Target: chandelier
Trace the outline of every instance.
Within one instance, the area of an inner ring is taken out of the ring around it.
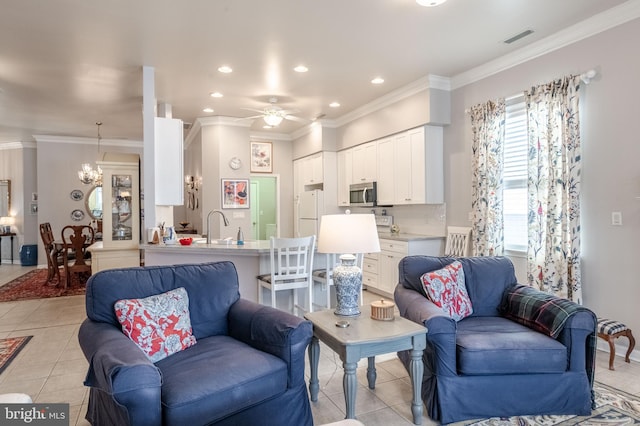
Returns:
[[[92,184],[101,188],[102,184],[102,169],[97,165],[95,170],[90,163],[83,163],[81,166],[81,170],[78,171],[78,176],[80,180],[83,184]],[[98,127],[97,137],[98,141],[98,158],[100,155],[100,140],[101,142],[100,127],[103,122],[95,122]]]

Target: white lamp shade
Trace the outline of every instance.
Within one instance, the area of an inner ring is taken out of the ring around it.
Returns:
[[[320,253],[350,253],[348,254],[379,252],[380,246],[374,214],[337,214],[335,215],[325,215],[321,217],[317,251]]]

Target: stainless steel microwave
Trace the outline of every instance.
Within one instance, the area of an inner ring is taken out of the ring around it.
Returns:
[[[376,198],[377,194],[376,186],[377,188],[376,182],[370,182],[366,183],[350,184],[350,206],[372,207],[376,205]]]

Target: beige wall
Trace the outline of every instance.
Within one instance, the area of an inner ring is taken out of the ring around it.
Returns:
[[[640,171],[637,160],[640,156],[640,146],[638,142],[640,106],[636,81],[640,75],[640,56],[632,54],[634,40],[640,40],[640,20],[635,20],[500,73],[452,91],[452,124],[445,129],[445,198],[447,205],[447,223],[451,225],[468,225],[468,213],[471,205],[470,192],[471,131],[469,118],[464,111],[474,104],[499,97],[513,95],[526,89],[532,85],[549,81],[567,74],[578,73],[595,68],[599,74],[590,85],[581,87],[581,134],[583,154],[581,211],[582,215],[582,271],[584,303],[600,316],[613,318],[624,322],[633,329],[640,330],[640,318],[637,314],[637,304],[640,299],[640,290],[636,268],[640,235]],[[612,211],[622,212],[623,226],[611,226]],[[524,279],[520,261],[519,278]]]
[[[85,205],[85,200],[75,201],[70,198],[70,192],[75,189],[79,189],[86,195],[91,186],[82,184],[78,178],[77,172],[82,163],[89,162],[95,166],[98,154],[95,142],[82,138],[73,138],[36,136],[37,144],[37,152],[35,165],[37,169],[38,207],[37,223],[50,222],[54,232],[54,236],[58,237],[63,227],[69,224],[90,224],[91,218],[86,214]],[[115,152],[134,153],[142,156],[142,142],[126,142],[102,140],[101,145],[101,152]],[[74,209],[79,209],[85,212],[85,219],[79,222],[73,222],[70,218],[70,214]],[[42,243],[38,233],[37,240],[39,248],[38,257],[38,264],[46,266],[46,259],[42,250]],[[32,167],[27,163],[24,167]]]

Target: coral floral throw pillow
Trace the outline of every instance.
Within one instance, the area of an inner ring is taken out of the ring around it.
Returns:
[[[462,265],[459,261],[455,261],[441,269],[426,273],[421,276],[421,281],[428,299],[448,313],[456,322],[473,313],[471,302],[466,289],[464,271]]]
[[[189,310],[189,301],[187,291],[181,287],[165,293],[141,299],[127,299],[119,300],[114,304],[115,313],[125,335],[135,342],[152,362],[156,362],[170,355],[194,345],[196,340],[192,333]]]

